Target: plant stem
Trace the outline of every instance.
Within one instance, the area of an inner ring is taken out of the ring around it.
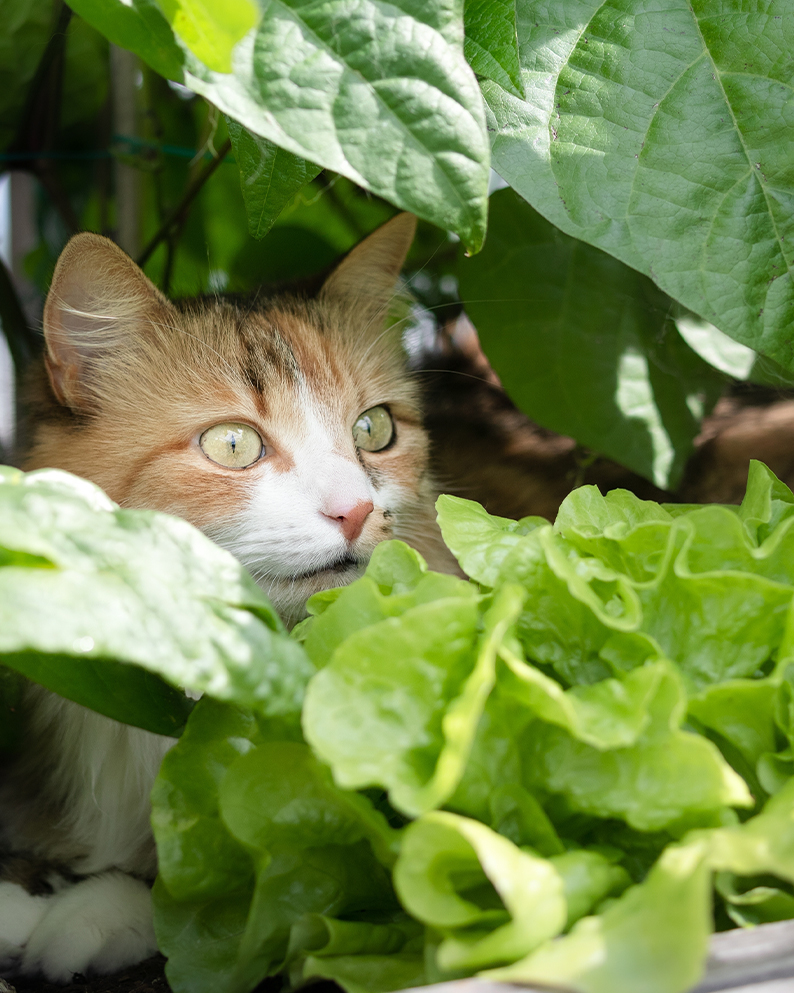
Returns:
[[[135,138],[138,134],[138,121],[135,79],[138,59],[131,53],[112,44],[110,51],[111,83],[114,133]],[[116,241],[123,250],[133,257],[138,253],[140,246],[140,177],[138,169],[117,157],[115,161],[116,211]]]
[[[54,161],[37,157],[38,153],[52,150],[59,131],[61,110],[64,61],[67,34],[72,12],[61,0],[57,13],[55,28],[38,64],[29,88],[19,130],[7,152],[28,154],[30,158],[20,159],[15,164],[15,168],[29,171],[36,175],[51,199],[69,233],[74,233],[80,229],[79,220],[61,184]]]
[[[19,378],[38,349],[38,343],[33,333],[29,328],[8,270],[4,262],[0,258],[0,322],[10,350],[17,378]]]
[[[227,139],[211,161],[205,167],[188,187],[182,199],[167,216],[159,229],[145,247],[137,261],[139,266],[143,267],[150,258],[157,247],[184,223],[193,201],[207,181],[224,159],[231,149],[231,141]]]

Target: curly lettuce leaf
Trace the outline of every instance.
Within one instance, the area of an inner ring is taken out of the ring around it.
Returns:
[[[562,931],[567,915],[563,879],[552,863],[522,850],[481,823],[446,812],[432,812],[414,822],[406,831],[395,873],[395,886],[403,904],[416,918],[441,931],[444,938],[437,951],[438,966],[444,971],[474,970],[516,959]]]
[[[321,758],[332,766],[337,783],[349,788],[379,785],[388,788],[391,801],[401,811],[414,815],[442,804],[460,779],[483,706],[493,684],[496,649],[508,626],[516,619],[523,597],[519,590],[510,589],[494,604],[485,620],[485,633],[478,637],[478,602],[470,597],[445,598],[410,608],[398,617],[391,617],[353,633],[335,652],[329,664],[317,674],[310,685],[304,709],[304,733]]]
[[[708,937],[711,931],[710,876],[702,845],[668,848],[644,883],[633,887],[600,915],[583,917],[567,935],[553,942],[547,942],[528,956],[512,965],[485,973],[485,977],[506,982],[566,985],[582,993],[636,993],[641,981],[643,993],[678,993],[695,985],[702,975]]]
[[[160,872],[154,892],[156,928],[160,947],[168,957],[167,976],[176,993],[215,991],[245,993],[267,975],[280,970],[290,961],[298,970],[303,957],[318,953],[317,941],[298,927],[307,915],[335,916],[349,912],[401,915],[391,887],[389,867],[395,860],[399,835],[365,797],[335,788],[329,770],[312,757],[295,722],[262,718],[225,704],[203,699],[192,714],[183,738],[167,755],[153,792],[153,823],[158,845]],[[368,932],[342,946],[337,941],[330,954],[385,951]],[[399,949],[411,938],[410,923],[400,933]]]

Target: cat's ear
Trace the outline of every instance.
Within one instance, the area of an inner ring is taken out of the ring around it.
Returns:
[[[91,384],[103,359],[112,358],[124,338],[168,307],[168,301],[128,256],[111,240],[93,233],[80,233],[70,240],[58,260],[44,310],[43,322],[46,347],[45,361],[52,389],[61,404],[78,409],[90,403],[93,392]]]
[[[384,224],[355,247],[334,270],[324,283],[320,295],[321,300],[336,300],[364,307],[369,311],[381,311],[386,312],[394,295],[396,283],[415,234],[417,217],[409,213],[400,213]]]

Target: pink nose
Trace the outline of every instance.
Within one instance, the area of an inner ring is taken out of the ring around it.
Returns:
[[[367,518],[374,508],[372,500],[361,501],[350,507],[342,509],[337,512],[332,511],[323,515],[337,522],[340,526],[343,535],[350,542],[355,541],[360,535]]]

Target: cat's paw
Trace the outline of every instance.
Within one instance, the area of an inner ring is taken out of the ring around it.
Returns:
[[[26,974],[43,974],[49,981],[68,982],[74,973],[110,973],[134,964],[154,954],[157,950],[153,924],[150,888],[140,881],[120,872],[110,872],[86,879],[51,897],[41,917],[30,934],[22,955],[20,971]]]
[[[25,946],[34,930],[44,916],[51,896],[33,896],[18,884],[6,881],[0,881],[0,972],[13,971],[20,961]]]

